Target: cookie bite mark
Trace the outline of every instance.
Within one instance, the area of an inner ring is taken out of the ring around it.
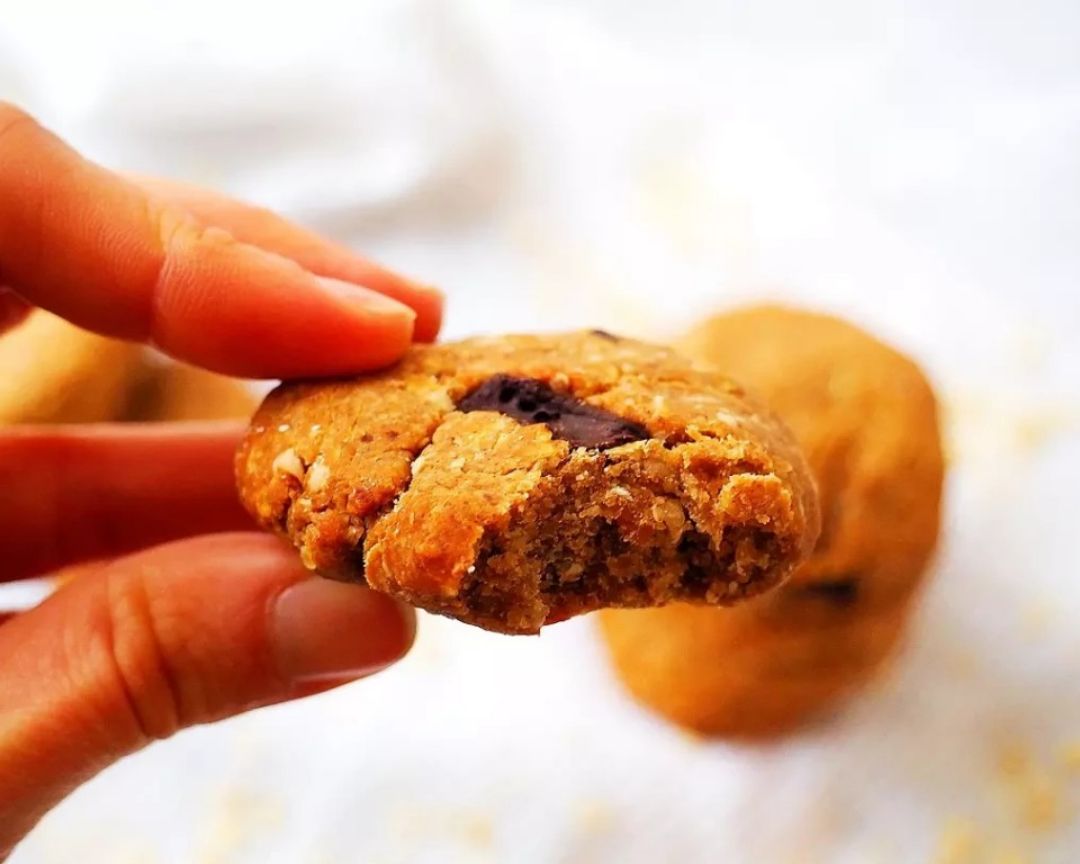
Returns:
[[[732,539],[716,544],[700,535],[679,504],[673,504],[676,518],[642,510],[619,510],[609,505],[612,485],[598,472],[596,486],[583,490],[590,498],[582,508],[573,497],[554,496],[550,501],[534,500],[516,519],[516,528],[527,540],[519,549],[497,537],[481,549],[476,570],[462,587],[462,597],[472,620],[492,622],[482,626],[518,633],[536,632],[540,627],[601,608],[656,606],[677,600],[725,605],[737,602],[772,585],[768,569],[777,565],[778,557],[765,558],[768,567],[738,576],[734,559],[741,544],[734,529]],[[649,511],[655,511],[659,501],[670,501],[638,490],[635,498]],[[563,482],[570,476],[576,486],[580,481],[579,466],[567,466],[559,471]],[[703,537],[703,543],[683,543],[686,538]],[[763,548],[771,542],[762,530]]]
[[[550,429],[553,436],[569,443],[571,447],[603,450],[649,438],[648,430],[642,424],[626,420],[610,411],[589,404],[569,394],[556,391],[544,381],[499,374],[486,380],[461,400],[457,407],[461,412],[495,411],[525,424],[543,423]]]

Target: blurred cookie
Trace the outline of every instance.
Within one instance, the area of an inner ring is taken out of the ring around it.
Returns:
[[[136,344],[109,339],[80,329],[42,310],[34,310],[25,321],[0,336],[0,366],[4,373],[0,380],[0,424],[91,422],[116,418],[122,408],[135,375],[142,349]]]
[[[606,606],[648,606],[679,600],[716,604],[736,603],[775,586],[806,556],[818,534],[817,503],[808,471],[787,430],[723,375],[696,370],[669,350],[597,331],[544,336],[500,336],[412,349],[398,366],[381,374],[349,380],[286,383],[270,394],[257,413],[236,461],[241,498],[259,523],[291,540],[308,566],[335,577],[359,580],[422,608],[503,633],[536,633],[543,625]]]
[[[130,421],[166,421],[246,419],[254,412],[258,399],[244,382],[183,364],[158,362],[149,358],[144,363],[140,374],[130,394],[122,419]]]
[[[605,612],[600,623],[616,669],[634,696],[679,724],[704,733],[753,736],[784,732],[833,707],[838,699],[866,680],[896,645],[933,550],[939,529],[943,466],[935,398],[925,377],[911,360],[852,325],[833,317],[777,307],[755,307],[715,317],[690,332],[680,345],[691,358],[742,381],[778,412],[795,434],[818,482],[823,527],[814,553],[778,591],[730,611],[679,606],[636,612]]]

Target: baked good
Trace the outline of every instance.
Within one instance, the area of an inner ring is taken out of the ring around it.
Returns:
[[[44,310],[34,310],[25,320],[0,336],[0,367],[5,371],[0,380],[0,425],[23,423],[66,423],[100,421],[114,418],[121,410],[136,372],[142,348],[138,344],[109,339],[78,328]]]
[[[130,394],[121,419],[138,422],[241,419],[249,418],[259,401],[244,382],[182,363],[162,362],[149,357],[144,363]]]
[[[676,605],[662,610],[605,613],[600,625],[619,676],[638,699],[680,725],[708,734],[764,735],[787,731],[832,708],[840,698],[868,679],[897,644],[938,537],[943,464],[934,393],[920,369],[909,359],[853,325],[833,317],[767,305],[716,316],[694,329],[679,344],[686,354],[704,365],[722,370],[753,389],[792,428],[818,482],[823,526],[813,554],[780,590],[730,611]]]
[[[427,610],[505,633],[534,633],[547,623],[606,606],[648,606],[679,600],[713,604],[733,604],[779,584],[812,547],[819,527],[816,499],[803,459],[785,428],[725,376],[693,369],[672,351],[594,331],[558,335],[476,338],[452,344],[414,347],[402,362],[384,373],[350,380],[286,383],[273,392],[258,410],[236,458],[240,496],[258,523],[295,543],[306,565],[330,577],[359,580]]]

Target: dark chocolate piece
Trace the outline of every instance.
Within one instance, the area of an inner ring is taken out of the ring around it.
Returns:
[[[622,338],[603,329],[593,329],[589,331],[592,335],[614,342],[620,342]]]
[[[565,393],[559,393],[540,380],[514,377],[500,374],[488,379],[461,400],[456,407],[463,412],[480,411],[497,411],[524,424],[545,423],[556,438],[565,440],[575,447],[602,450],[649,438],[649,432],[640,424],[626,420],[611,412],[591,405]]]
[[[854,604],[858,598],[858,580],[854,577],[845,577],[800,585],[798,590],[805,595],[818,598],[832,603],[840,607],[848,607]]]

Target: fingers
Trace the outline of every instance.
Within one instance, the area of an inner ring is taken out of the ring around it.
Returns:
[[[385,596],[357,586],[310,577],[300,566],[294,553],[266,535],[236,534],[182,541],[104,565],[96,574],[73,581],[38,607],[0,626],[0,783],[0,858],[59,799],[112,761],[178,729],[324,689],[375,672],[403,656],[413,641],[414,625],[411,611]]]
[[[387,365],[401,356],[411,342],[416,312],[407,306],[368,288],[312,274],[292,260],[242,242],[223,229],[204,225],[188,212],[87,161],[18,110],[0,103],[0,279],[24,298],[86,328],[115,337],[152,342],[174,356],[219,372],[249,377],[297,377],[355,372]]]
[[[10,289],[0,286],[0,335],[21,323],[28,315],[32,307]]]
[[[216,193],[196,186],[153,178],[131,177],[134,181],[157,198],[170,202],[184,209],[202,223],[222,228],[242,243],[248,243],[293,260],[312,273],[365,286],[410,306],[417,314],[414,335],[415,340],[429,342],[435,339],[441,325],[443,296],[438,289],[408,280],[265,209],[239,203]]]
[[[179,537],[251,527],[250,520],[236,499],[232,457],[243,427],[229,422],[204,424],[123,424],[86,427],[19,427],[0,430],[0,545],[5,553],[0,580],[21,578],[51,571],[70,563],[119,554]]]

